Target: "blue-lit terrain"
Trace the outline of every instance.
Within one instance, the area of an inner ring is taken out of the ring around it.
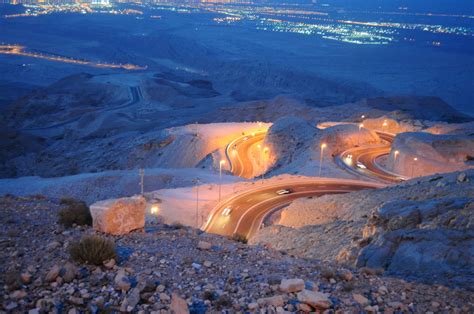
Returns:
[[[474,0],[11,0],[0,0],[0,313],[138,313],[142,314],[267,313],[474,313]]]

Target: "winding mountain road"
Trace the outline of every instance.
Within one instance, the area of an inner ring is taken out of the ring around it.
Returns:
[[[230,236],[237,234],[250,238],[257,232],[266,217],[275,210],[286,206],[296,199],[306,197],[317,197],[327,194],[347,193],[364,189],[382,187],[387,183],[401,182],[401,177],[387,172],[377,164],[376,159],[389,153],[394,135],[382,132],[376,132],[387,144],[365,146],[349,149],[335,157],[336,163],[348,171],[377,179],[384,183],[373,183],[361,181],[325,178],[318,178],[310,180],[295,181],[295,179],[285,180],[276,184],[264,184],[255,188],[232,197],[218,204],[214,209],[203,228],[207,232]],[[251,179],[254,175],[253,165],[249,155],[249,148],[265,139],[266,130],[250,135],[244,135],[235,139],[229,143],[226,149],[226,154],[231,166],[231,172],[235,175]],[[283,195],[282,191],[287,191]]]
[[[297,198],[308,197],[318,197],[327,194],[339,194],[371,188],[378,188],[384,186],[379,184],[359,181],[338,179],[326,179],[303,180],[299,181],[295,180],[286,180],[280,183],[264,185],[237,195],[218,204],[214,209],[203,229],[204,231],[228,236],[236,234],[250,238],[257,232],[266,216],[275,210],[287,205]],[[276,193],[281,190],[288,190],[292,193],[281,195]],[[230,214],[226,215],[226,208],[231,209]]]
[[[123,109],[134,105],[140,101],[142,97],[140,87],[138,86],[130,86],[129,89],[130,95],[130,99],[119,105],[114,107],[108,108],[103,108],[92,111],[86,114],[93,113],[98,114],[104,112],[110,112]],[[39,131],[53,129],[61,127],[79,121],[83,115],[79,115],[56,124],[41,127],[29,128],[24,128],[20,130],[24,131]]]

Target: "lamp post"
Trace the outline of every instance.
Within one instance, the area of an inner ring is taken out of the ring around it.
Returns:
[[[361,116],[361,119],[365,119],[365,115],[363,113]]]
[[[386,128],[388,124],[386,119],[385,119],[382,125],[383,132],[384,130],[385,132],[385,128]]]
[[[267,166],[267,162],[268,156],[266,156],[269,152],[269,148],[267,147],[266,146],[263,150],[264,169],[262,173],[262,185],[263,183],[264,176]]]
[[[361,137],[361,130],[364,126],[364,124],[362,123],[360,124],[359,125],[359,130],[358,143],[360,147]]]
[[[416,157],[414,157],[413,160],[414,162],[412,163],[411,176],[412,177],[414,177],[414,168],[416,161],[417,163],[418,158]]]
[[[141,194],[143,197],[144,193],[144,178],[145,172],[143,168],[141,168],[140,170],[139,168],[140,182]]]
[[[400,151],[396,150],[394,152],[394,163],[395,163],[399,154],[399,152]]]
[[[321,177],[322,165],[323,157],[323,153],[324,149],[328,146],[327,145],[326,143],[322,143],[320,147],[321,148],[320,151],[320,156],[319,173],[319,177]]]
[[[196,211],[195,216],[196,228],[198,227],[198,223],[199,205],[199,182],[200,182],[199,178],[197,178],[193,181],[196,183]]]
[[[220,203],[221,197],[221,193],[222,177],[222,169],[223,165],[227,162],[224,160],[220,160],[219,165],[219,195],[218,199]]]

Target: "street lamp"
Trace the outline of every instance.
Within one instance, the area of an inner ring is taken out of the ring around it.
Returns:
[[[319,177],[321,177],[322,164],[323,158],[323,153],[324,149],[328,146],[327,145],[326,143],[322,143],[320,147],[321,148],[320,151],[320,156],[319,173]]]
[[[414,162],[412,163],[411,176],[412,177],[414,177],[414,168],[416,161],[417,163],[418,158],[416,157],[414,157],[413,160]]]
[[[201,179],[197,178],[193,181],[196,183],[196,205],[195,222],[196,228],[198,227],[198,223],[199,205],[199,184],[200,180]]]
[[[385,131],[385,127],[386,128],[388,124],[387,125],[387,120],[385,119],[382,125],[383,131]]]
[[[141,194],[143,197],[144,193],[144,182],[145,170],[143,169],[139,169],[140,181]]]
[[[399,152],[400,151],[396,150],[394,152],[394,162],[396,162],[397,158],[398,154],[399,156]]]
[[[365,115],[363,115],[365,114],[361,115],[361,119],[365,119]]]
[[[223,165],[227,162],[224,160],[220,160],[219,165],[219,203],[221,199],[221,193],[222,177],[222,169]]]
[[[358,143],[360,147],[361,137],[361,130],[364,126],[364,124],[362,123],[360,124],[359,125],[359,130]]]
[[[264,163],[264,169],[262,173],[262,180],[264,179],[264,175],[267,167],[267,162],[268,156],[264,156],[269,153],[269,148],[267,147],[266,146],[263,150],[263,155],[264,153],[263,157]],[[263,181],[262,182],[263,184]]]

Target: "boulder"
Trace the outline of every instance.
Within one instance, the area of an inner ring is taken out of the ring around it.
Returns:
[[[320,292],[307,290],[303,290],[297,294],[298,301],[312,306],[313,307],[320,309],[327,309],[331,307],[332,303],[331,301],[326,294]]]
[[[90,206],[90,210],[93,220],[93,228],[96,230],[107,233],[117,235],[121,235],[126,234],[134,230],[143,228],[145,224],[146,201],[143,197],[140,196],[136,197],[114,199],[102,201],[95,203]]]
[[[280,290],[283,292],[297,292],[302,290],[305,288],[305,284],[304,280],[295,278],[296,279],[283,279],[281,282],[280,286]]]
[[[170,309],[171,313],[178,314],[187,314],[189,313],[189,309],[186,300],[185,300],[177,295],[178,294],[173,293],[171,299]]]
[[[285,302],[284,303],[284,299],[282,295],[277,295],[275,296],[263,298],[258,299],[257,302],[259,306],[275,306],[273,307],[283,306]]]

